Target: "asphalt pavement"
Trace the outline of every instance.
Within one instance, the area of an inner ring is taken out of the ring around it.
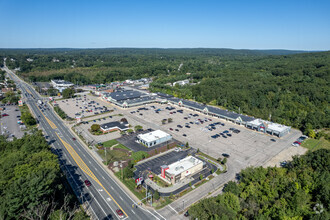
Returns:
[[[24,98],[39,122],[39,126],[43,129],[49,141],[52,145],[54,152],[58,155],[62,169],[65,173],[75,193],[78,198],[88,211],[93,219],[121,219],[115,211],[120,208],[124,213],[123,219],[166,219],[154,211],[150,211],[142,207],[132,208],[132,206],[135,202],[121,187],[104,169],[94,158],[89,151],[78,141],[73,139],[74,136],[69,129],[65,126],[63,121],[56,116],[52,109],[41,111],[37,104],[38,99],[46,100],[38,95],[38,93],[29,85],[22,81],[11,71],[5,67],[4,68],[12,79],[17,83],[19,88],[21,88]],[[89,187],[85,186],[84,181],[88,180],[93,184]]]

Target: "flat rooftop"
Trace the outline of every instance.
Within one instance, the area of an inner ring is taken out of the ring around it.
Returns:
[[[169,165],[168,166],[169,168],[166,172],[173,175],[176,175],[188,170],[193,167],[201,163],[203,163],[202,161],[192,156],[188,156],[183,159]]]
[[[260,126],[258,125],[263,124],[267,125],[267,128],[272,130],[274,131],[281,132],[286,130],[291,127],[289,127],[284,125],[283,125],[267,121],[260,119],[256,119],[248,123],[252,124],[256,126]]]
[[[104,130],[112,129],[113,128],[117,128],[121,130],[124,130],[128,129],[128,123],[124,123],[117,121],[113,121],[115,122],[111,122],[100,125],[100,127]]]
[[[157,131],[153,131],[145,134],[141,134],[137,136],[139,138],[149,143],[150,142],[156,141],[156,140],[170,136],[171,136],[171,135],[165,132],[160,130],[155,130]]]

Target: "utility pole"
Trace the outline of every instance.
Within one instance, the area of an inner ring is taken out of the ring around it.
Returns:
[[[121,169],[121,173],[122,179],[123,181],[123,170],[122,166],[123,168],[122,161],[120,165]]]
[[[105,160],[107,166],[107,151],[105,146]]]

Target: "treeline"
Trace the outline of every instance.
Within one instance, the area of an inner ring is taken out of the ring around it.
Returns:
[[[78,204],[73,193],[68,190],[70,186],[68,184],[60,169],[58,159],[56,155],[52,153],[48,144],[40,131],[34,131],[33,134],[24,136],[20,139],[15,139],[12,141],[6,141],[4,137],[0,135],[0,219],[88,219],[84,212],[78,209]]]
[[[296,54],[303,51],[270,50],[268,51],[248,50],[212,49],[138,49],[134,48],[122,49],[85,49],[13,50],[0,50],[0,57],[7,57],[7,65],[11,68],[21,67],[18,73],[28,81],[49,81],[53,79],[63,79],[78,84],[108,83],[119,80],[136,79],[143,77],[153,77],[154,81],[150,87],[152,91],[159,91],[172,94],[178,97],[195,100],[202,103],[221,106],[227,109],[298,128],[308,133],[311,129],[328,128],[330,122],[329,105],[330,59],[330,52],[305,53]],[[193,85],[172,87],[167,84],[188,78]],[[34,60],[28,63],[28,58]]]
[[[224,193],[216,197],[205,199],[188,209],[192,219],[199,219],[203,220],[210,219],[330,219],[329,209],[330,199],[330,174],[329,170],[330,166],[330,150],[322,149],[305,155],[300,157],[294,157],[292,162],[288,163],[284,168],[271,167],[267,168],[248,168],[240,172],[238,183],[230,182],[224,187]]]
[[[174,95],[178,97],[189,99],[193,99],[202,103],[221,106],[227,109],[284,124],[295,127],[307,132],[311,129],[329,127],[330,121],[329,102],[330,98],[329,93],[330,71],[330,52],[300,54],[287,56],[247,57],[237,57],[237,59],[211,59],[207,62],[202,60],[196,61],[198,64],[187,63],[183,67],[183,73],[191,72],[191,75],[177,74],[158,76],[156,81],[151,84],[152,91],[160,91]],[[192,82],[198,84],[190,86],[177,86],[173,87],[165,84],[170,82],[190,78]]]

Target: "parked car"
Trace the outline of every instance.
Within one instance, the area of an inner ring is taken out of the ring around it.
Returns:
[[[222,156],[228,158],[230,157],[230,155],[226,153],[223,153]]]
[[[230,131],[226,130],[222,132],[225,134],[230,133],[228,132]]]
[[[275,142],[277,141],[274,139],[270,139],[270,141]]]
[[[172,127],[171,129],[170,127],[169,130],[173,131]]]
[[[72,140],[76,141],[76,138],[74,137],[73,136]]]
[[[185,137],[188,135],[184,134],[182,135]]]

